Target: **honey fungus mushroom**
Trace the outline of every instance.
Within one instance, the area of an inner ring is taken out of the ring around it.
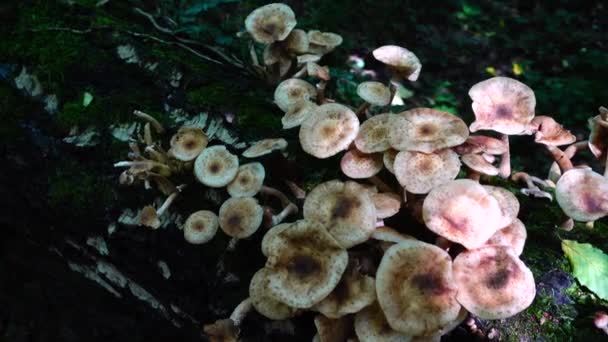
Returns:
[[[235,178],[238,171],[239,163],[238,158],[227,150],[225,146],[221,145],[216,145],[205,149],[197,157],[194,164],[194,173],[198,181],[205,185],[212,187],[222,187],[227,185]]]
[[[413,337],[396,331],[391,328],[387,321],[384,313],[377,302],[359,311],[355,316],[355,320],[354,325],[356,334],[360,342],[410,342]]]
[[[171,148],[168,152],[168,154],[182,161],[189,161],[193,160],[201,153],[208,143],[208,138],[202,129],[193,127],[181,127],[175,135],[171,138],[170,143]]]
[[[287,141],[282,138],[271,138],[267,139],[263,139],[254,143],[247,149],[241,154],[247,158],[254,158],[269,154],[276,150],[284,150],[287,146]]]
[[[503,221],[500,224],[501,227],[505,227],[511,224],[516,219],[520,209],[520,205],[518,199],[513,193],[506,189],[499,187],[487,185],[483,185],[483,188],[491,195],[496,199],[502,212]]]
[[[555,192],[557,201],[560,206],[566,215],[577,221],[594,221],[607,215],[608,213],[608,179],[597,173],[589,169],[571,169],[564,173],[559,179],[557,183]]]
[[[373,116],[362,123],[360,127],[359,131],[355,140],[355,144],[358,150],[365,153],[383,152],[389,149],[390,147],[389,133],[393,118],[395,114],[384,113],[386,114],[380,114]]]
[[[378,301],[391,328],[399,332],[412,336],[427,336],[436,334],[458,317],[461,307],[456,300],[457,289],[452,274],[452,261],[450,256],[443,250],[433,245],[415,240],[405,240],[389,248],[385,253],[380,263],[376,276],[376,288]]]
[[[202,244],[211,240],[215,235],[218,229],[219,223],[217,215],[211,211],[205,210],[201,210],[193,213],[189,216],[184,225],[183,231],[185,240],[193,244]]]
[[[227,185],[227,190],[231,197],[248,197],[256,195],[260,190],[262,188],[265,176],[265,170],[261,163],[257,162],[250,163],[239,166],[237,174],[233,180]]]
[[[385,106],[389,104],[391,99],[390,96],[390,90],[383,84],[379,82],[373,81],[368,81],[362,83],[358,85],[357,90],[357,94],[367,103],[377,106]]]
[[[313,54],[322,55],[330,52],[338,46],[342,44],[343,38],[339,35],[334,33],[328,32],[322,32],[318,30],[308,30],[309,48],[309,52]]]
[[[272,297],[292,307],[299,308],[310,308],[328,295],[336,286],[340,280],[348,264],[348,254],[327,231],[327,230],[315,222],[307,220],[300,220],[292,224],[289,228],[282,231],[268,242],[268,259],[265,267],[271,272],[268,276],[268,288]]]
[[[403,47],[392,45],[387,45],[378,48],[373,51],[374,58],[385,64],[390,68],[396,71],[398,75],[411,81],[415,81],[418,79],[421,69],[421,64],[418,58],[414,53]]]
[[[457,154],[448,148],[443,150],[428,154],[416,152],[403,151],[398,153],[394,161],[393,168],[397,179],[402,186],[409,192],[417,194],[424,194],[429,192],[433,188],[444,183],[455,179],[459,172],[461,164]]]
[[[260,43],[268,44],[286,39],[297,23],[293,10],[287,5],[279,3],[272,3],[256,9],[248,15],[245,21],[246,30],[250,33],[254,40]]]
[[[275,320],[280,320],[292,317],[296,314],[297,310],[277,300],[268,294],[268,277],[270,272],[267,268],[262,268],[255,273],[251,280],[249,290],[249,294],[253,306],[257,312],[270,319]]]
[[[354,179],[368,178],[373,176],[380,172],[383,166],[382,154],[377,153],[373,154],[366,154],[361,152],[356,149],[351,149],[342,156],[340,166],[343,173],[347,176]]]
[[[359,129],[359,120],[353,111],[347,107],[343,105],[335,103],[328,103],[318,107],[314,114],[305,120],[300,127],[299,136],[300,143],[304,151],[318,158],[322,159],[330,157],[348,148],[355,138]]]
[[[283,81],[276,87],[274,94],[274,100],[277,105],[283,112],[287,112],[293,106],[297,103],[303,100],[310,100],[316,98],[316,90],[314,86],[303,80],[295,78],[291,78]]]
[[[489,246],[464,252],[460,254],[455,258],[453,267],[454,271],[454,279],[458,287],[457,300],[470,312],[483,319],[501,319],[510,317],[527,308],[533,301],[536,291],[534,280],[532,273],[518,257],[511,247],[503,246]]]
[[[311,115],[315,112],[318,106],[316,103],[306,100],[302,100],[295,103],[284,115],[281,120],[284,129],[294,128],[299,126]]]
[[[343,182],[334,180],[317,185],[308,195],[303,206],[303,215],[305,219],[313,220],[325,226],[329,232],[343,248],[348,248],[368,240],[375,228],[376,218],[376,212],[374,204],[368,193],[357,183],[351,181]]]
[[[251,197],[234,197],[225,201],[220,208],[219,213],[219,225],[223,232],[234,238],[241,239],[248,237],[255,233],[262,223],[263,215],[263,208],[258,204],[257,200]]]
[[[527,236],[527,232],[524,224],[519,219],[515,218],[512,223],[505,227],[498,230],[486,243],[487,246],[494,245],[498,245],[507,246],[511,247],[517,256],[522,254]]]
[[[529,126],[534,117],[536,101],[534,93],[528,86],[514,79],[503,77],[494,77],[476,84],[469,90],[469,95],[473,101],[472,106],[476,119],[470,126],[471,133],[480,130],[493,130],[505,134],[529,134]]]

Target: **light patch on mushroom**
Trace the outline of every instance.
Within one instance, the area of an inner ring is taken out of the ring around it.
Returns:
[[[246,29],[251,35],[256,42],[261,43],[268,44],[286,39],[297,23],[293,10],[287,5],[279,3],[273,3],[258,8],[249,14],[245,21],[245,25]]]
[[[519,202],[516,196],[510,191],[506,189],[499,187],[487,185],[483,185],[484,189],[497,200],[498,203],[503,214],[503,219],[501,225],[500,223],[501,228],[506,227],[512,223],[516,219],[519,212],[520,206]]]
[[[452,180],[455,179],[459,172],[461,164],[457,154],[448,148],[431,154],[416,152],[403,151],[398,153],[393,163],[394,172],[399,183],[409,192],[417,194],[424,194],[429,192],[435,187]]]
[[[555,192],[557,201],[560,206],[566,215],[577,221],[594,221],[608,215],[608,179],[597,173],[589,169],[571,169],[563,174],[559,179],[557,183]]]
[[[228,185],[227,188],[228,193],[233,197],[248,197],[256,195],[260,190],[262,188],[265,176],[265,170],[261,163],[257,162],[251,163],[240,165],[236,176]]]
[[[316,88],[309,83],[303,80],[295,78],[291,78],[283,81],[276,87],[274,94],[274,100],[277,105],[283,112],[287,112],[291,107],[300,101],[305,100],[316,99]]]
[[[239,239],[247,238],[257,231],[262,222],[263,216],[263,208],[258,204],[257,200],[251,197],[234,197],[225,201],[220,208],[219,213],[219,225],[223,232],[232,237]]]
[[[400,76],[412,81],[416,81],[418,78],[422,67],[419,59],[414,53],[403,47],[392,45],[387,45],[378,48],[373,51],[373,56],[379,61],[387,65],[391,68],[397,71]]]

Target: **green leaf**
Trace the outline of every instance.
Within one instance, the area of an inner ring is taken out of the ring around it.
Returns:
[[[82,105],[84,106],[82,107],[88,107],[93,100],[93,98],[94,98],[92,94],[88,92],[84,92]]]
[[[587,243],[582,244],[572,240],[562,240],[562,248],[569,260],[572,266],[573,274],[579,281],[582,284],[588,288],[604,300],[608,300],[608,256],[599,249]]]

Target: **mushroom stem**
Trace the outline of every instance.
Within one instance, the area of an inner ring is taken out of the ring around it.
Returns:
[[[476,171],[471,168],[467,168],[467,178],[479,182],[482,174]]]
[[[389,86],[390,96],[390,100],[388,105],[389,107],[392,105],[393,101],[394,98],[397,90],[397,86],[391,81],[389,81],[388,88]]]
[[[176,198],[179,193],[179,191],[176,191],[167,197],[167,198],[156,212],[159,217],[163,215],[165,211],[169,208]]]
[[[502,134],[501,138],[502,142],[506,145],[506,152],[501,156],[501,160],[499,166],[499,176],[504,179],[506,179],[510,176],[511,172],[510,153],[509,137],[505,134]]]
[[[585,223],[586,228],[589,229],[594,229],[594,225],[595,221],[589,221]]]
[[[281,223],[287,217],[292,214],[296,214],[298,212],[298,208],[295,204],[291,203],[289,203],[289,205],[284,208],[279,214],[275,215],[272,216],[271,221],[271,226],[275,226]]]
[[[516,182],[520,182],[522,181],[526,183],[526,188],[520,190],[522,194],[539,198],[546,198],[550,200],[553,199],[551,194],[542,190],[536,186],[535,182],[541,184],[543,184],[550,188],[551,186],[544,181],[536,177],[533,177],[528,174],[524,172],[515,172],[511,177],[512,180]]]
[[[296,199],[301,199],[299,200],[305,199],[306,195],[306,191],[293,182],[291,181],[285,180],[284,182],[289,188],[292,193]]]
[[[317,96],[317,100],[318,104],[323,104],[327,103],[325,96],[325,91],[327,83],[325,80],[321,80],[316,84]]]
[[[135,159],[141,159],[142,157],[141,151],[137,143],[133,142],[129,142],[129,146],[132,152],[132,158]]]
[[[263,185],[259,191],[261,194],[268,195],[276,197],[280,201],[282,206],[285,207],[289,206],[289,204],[293,204],[291,202],[286,195],[277,189]]]
[[[134,110],[133,114],[138,117],[145,120],[152,125],[158,134],[160,134],[164,133],[165,129],[164,128],[160,123],[160,122],[150,115],[139,110]]]
[[[361,117],[367,110],[371,105],[369,102],[364,102],[358,107],[355,113],[358,116],[356,117]]]
[[[381,191],[379,192],[395,192],[393,189],[377,176],[373,176],[367,179]]]
[[[146,145],[147,146],[151,146],[153,143],[153,141],[151,133],[150,123],[146,123],[144,126],[144,141]]]
[[[558,148],[554,146],[552,146],[546,145],[546,147],[560,167],[562,171],[562,173],[574,167],[570,159],[563,151]]]
[[[251,60],[254,67],[261,67],[253,42],[250,42],[249,51]]]
[[[580,141],[569,146],[564,150],[564,154],[569,158],[571,159],[575,156],[578,151],[583,150],[588,148],[588,140],[583,140],[585,141]]]
[[[149,154],[152,159],[158,162],[162,163],[166,163],[168,159],[167,155],[161,152],[156,150],[154,146],[147,146],[144,151]]]
[[[253,307],[252,303],[250,298],[248,298],[244,300],[234,309],[235,310],[231,313],[230,318],[234,323],[237,327],[241,325],[243,321],[246,316],[251,310]]]

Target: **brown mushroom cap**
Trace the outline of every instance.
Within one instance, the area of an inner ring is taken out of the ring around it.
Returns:
[[[196,158],[208,144],[208,137],[202,129],[193,127],[181,127],[175,135],[171,138],[170,143],[171,148],[168,152],[170,155],[181,161],[190,161]]]
[[[390,90],[383,84],[379,82],[373,81],[368,81],[359,84],[357,88],[357,94],[365,101],[373,105],[380,106],[385,106],[389,104],[391,99],[390,96]]]
[[[302,149],[306,152],[318,158],[322,159],[330,157],[347,148],[354,141],[359,129],[359,120],[353,111],[347,107],[343,105],[335,103],[328,103],[318,107],[316,111],[305,120],[300,127],[299,138]]]
[[[552,118],[547,116],[537,116],[530,122],[535,132],[535,142],[550,146],[557,146],[573,144],[577,139],[570,131],[566,129]]]
[[[243,152],[242,155],[247,158],[254,158],[268,154],[276,150],[284,150],[287,146],[287,141],[282,138],[271,138],[269,139],[264,139],[256,142]]]
[[[415,240],[407,240],[394,245],[386,251],[380,263],[376,276],[376,286],[378,301],[390,326],[393,330],[412,336],[433,335],[458,317],[461,307],[456,300],[457,289],[452,278],[452,261],[450,256],[443,250],[433,245]]]
[[[390,143],[389,136],[392,119],[396,114],[385,113],[387,114],[380,114],[373,116],[362,123],[355,141],[356,148],[364,153],[383,152],[390,148]]]
[[[268,287],[270,271],[266,268],[262,268],[255,273],[251,280],[249,288],[249,294],[253,306],[257,312],[270,319],[275,320],[283,320],[292,317],[296,314],[297,310],[273,298],[268,292]]]
[[[463,144],[454,147],[455,151],[460,154],[472,154],[485,153],[493,155],[502,155],[508,151],[508,147],[502,140],[486,136],[476,135],[470,135]]]
[[[485,190],[478,182],[467,179],[458,179],[443,184],[432,189],[424,201],[422,210],[424,222],[430,230],[451,241],[459,243],[470,249],[482,246],[500,227],[503,221],[502,211],[496,199]]]
[[[317,223],[307,220],[301,220],[292,224],[290,228],[282,231],[269,241],[268,250],[269,254],[266,266],[270,271],[268,287],[272,296],[278,300],[292,307],[301,308],[309,308],[323,299],[336,287],[348,264],[348,254],[326,230]]]
[[[501,319],[510,317],[524,310],[532,303],[536,292],[534,280],[532,273],[518,257],[511,247],[503,246],[489,246],[464,252],[456,257],[453,264],[454,278],[458,288],[457,300],[470,312],[483,319]]]
[[[265,176],[265,170],[261,163],[257,162],[240,165],[236,176],[229,185],[228,183],[227,190],[231,197],[248,197],[256,195],[260,190],[262,188]]]
[[[314,323],[316,327],[318,334],[313,338],[313,342],[335,342],[342,341],[349,342],[348,338],[353,332],[353,316],[345,316],[335,319],[328,318],[322,315],[317,315],[314,319]]]
[[[306,119],[316,111],[318,107],[316,103],[307,100],[303,100],[294,104],[284,115],[281,120],[283,127],[283,129],[287,129],[300,126]]]
[[[433,188],[456,178],[459,172],[461,164],[457,154],[448,148],[431,154],[415,152],[403,151],[398,153],[393,166],[396,177],[400,184],[409,192],[417,194],[424,194],[429,192]]]
[[[373,51],[373,56],[379,61],[397,70],[401,76],[406,78],[411,81],[415,81],[418,79],[421,69],[421,64],[417,56],[412,52],[402,47],[391,45],[387,45],[378,48]]]
[[[287,112],[291,107],[300,101],[304,100],[308,100],[316,98],[316,90],[314,86],[303,80],[295,78],[291,78],[283,81],[276,87],[274,94],[274,100],[277,105],[283,112]]]
[[[505,227],[498,230],[486,243],[487,246],[494,245],[508,246],[512,248],[517,256],[521,255],[523,251],[525,243],[527,237],[527,233],[524,223],[518,219],[516,217],[511,224]]]
[[[376,153],[372,154],[368,154],[361,152],[356,149],[351,149],[342,156],[340,164],[341,169],[344,174],[349,177],[355,179],[369,178],[380,172],[383,166],[382,154]]]
[[[286,39],[297,23],[293,10],[287,5],[279,3],[273,3],[258,8],[249,14],[245,21],[246,30],[248,31],[256,42],[267,44]]]
[[[293,29],[287,37],[282,43],[285,48],[291,52],[299,54],[303,54],[307,52],[309,48],[309,41],[308,37],[307,32],[301,29]]]
[[[566,215],[575,220],[580,221],[594,221],[607,215],[608,213],[608,179],[597,173],[589,169],[570,169],[561,176],[556,185],[556,200]]]
[[[360,342],[409,342],[412,338],[411,336],[396,331],[391,328],[387,321],[384,313],[377,302],[359,311],[355,316],[355,324],[354,322],[355,331]]]
[[[463,120],[453,114],[429,108],[416,108],[401,113],[394,118],[392,124],[390,132],[390,142],[392,147],[398,150],[405,151],[414,151],[428,153],[462,144],[467,138],[469,133],[466,125]]]
[[[211,211],[201,210],[191,214],[186,221],[183,229],[185,240],[193,244],[202,244],[207,242],[213,238],[217,232],[219,223],[217,215]]]
[[[194,174],[199,182],[210,187],[221,187],[225,186],[233,180],[238,172],[239,162],[237,157],[229,152],[224,145],[217,145],[211,147],[205,148],[197,157],[194,164]]]
[[[394,168],[394,162],[397,155],[400,151],[392,149],[389,149],[383,152],[383,161],[385,166],[388,171],[394,174],[395,173]]]
[[[387,218],[393,216],[399,212],[401,205],[401,196],[395,193],[386,192],[382,193],[376,193],[371,195],[372,200],[376,209],[376,214],[378,219],[382,219]]]
[[[514,79],[503,77],[494,77],[476,84],[469,90],[469,95],[473,101],[472,107],[475,114],[476,120],[470,126],[471,132],[486,129],[495,131],[506,134],[529,134],[528,128],[530,123],[534,117],[534,113],[536,101],[534,93],[528,86]]]
[[[503,215],[503,219],[500,225],[502,227],[506,227],[512,223],[516,219],[519,212],[520,206],[519,202],[517,198],[513,193],[506,189],[500,187],[485,185],[483,185],[484,189],[497,200],[498,203]]]
[[[240,239],[248,237],[255,233],[262,223],[263,215],[263,208],[258,204],[257,200],[251,197],[234,197],[225,201],[220,208],[219,213],[219,225],[223,232],[232,237]]]
[[[326,227],[329,232],[344,248],[348,248],[368,240],[375,228],[376,216],[375,207],[368,192],[356,183],[351,181],[343,182],[335,180],[320,184],[310,191],[303,205],[303,214],[304,218],[317,221]]]
[[[482,155],[478,154],[466,154],[461,157],[462,162],[468,167],[473,170],[481,174],[492,176],[498,175],[499,171],[496,167],[487,161]]]

